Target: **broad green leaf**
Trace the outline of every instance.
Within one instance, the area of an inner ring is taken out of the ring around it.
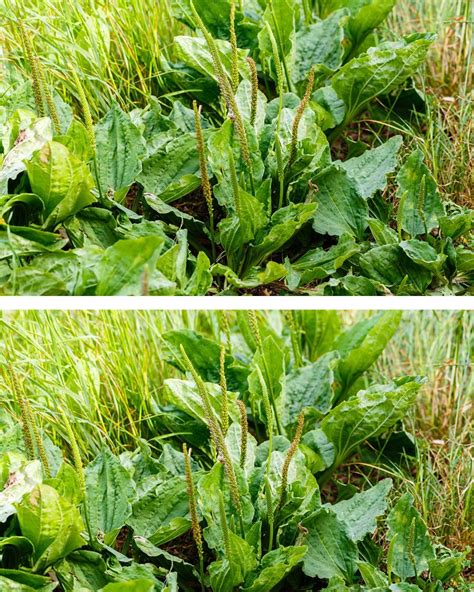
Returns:
[[[267,592],[279,584],[303,559],[308,548],[304,546],[280,547],[264,555],[259,565],[258,574],[252,583],[242,588],[242,592]]]
[[[159,237],[147,237],[142,238],[123,240],[119,241],[106,250],[98,266],[97,273],[99,280],[97,287],[96,294],[101,296],[114,295],[136,295],[141,293],[145,273],[151,273],[155,267],[157,259],[164,243],[164,239]]]
[[[155,194],[165,202],[173,201],[197,189],[201,183],[199,176],[199,161],[194,134],[181,134],[175,138],[142,163],[142,172],[138,175],[136,180],[143,185],[145,192]]]
[[[397,176],[398,187],[397,194],[401,201],[402,212],[398,213],[403,229],[413,237],[429,232],[433,229],[438,227],[438,218],[444,216],[445,212],[441,202],[436,182],[429,170],[424,163],[423,153],[418,149],[412,152],[400,170]]]
[[[145,155],[145,143],[139,130],[132,122],[129,116],[120,109],[115,103],[111,109],[95,127],[96,149],[97,182],[103,196],[111,190],[116,193],[126,189],[134,182],[141,170],[141,161]]]
[[[333,444],[328,439],[324,432],[318,428],[305,433],[302,439],[302,443],[300,446],[305,455],[308,467],[313,473],[321,472],[325,469],[330,467],[334,463],[335,455],[335,449]]]
[[[413,505],[413,497],[407,492],[400,499],[391,511],[387,518],[388,532],[387,537],[390,542],[391,567],[393,572],[403,580],[420,574],[429,568],[428,562],[435,558],[433,547],[430,541],[427,529],[419,513]]]
[[[285,387],[285,352],[273,336],[269,335],[262,340],[262,345],[255,353],[252,362],[252,371],[248,378],[249,389],[251,397],[257,406],[261,408],[263,404],[263,399],[262,388],[256,368],[260,369],[262,376],[267,388],[269,399],[272,405],[278,432],[281,433],[281,425],[279,425],[283,418],[283,414],[286,406]]]
[[[315,408],[322,413],[326,413],[331,407],[334,396],[335,370],[339,362],[339,356],[338,352],[328,352],[320,357],[317,361],[292,371],[286,378],[286,402],[285,407],[289,423],[294,422],[301,410],[308,408]]]
[[[376,192],[385,190],[387,182],[387,175],[394,172],[397,165],[397,155],[402,144],[402,136],[395,136],[379,146],[370,150],[365,151],[361,156],[355,157],[339,163],[339,166],[344,169],[355,183],[358,192],[360,196],[366,199],[373,197]]]
[[[119,459],[105,447],[94,460],[86,468],[86,501],[85,506],[91,531],[95,535],[106,535],[123,526],[131,512],[131,502],[134,496],[134,487],[133,482],[128,472],[121,464]]]
[[[297,31],[295,39],[296,48],[292,75],[293,81],[297,84],[304,81],[307,77],[311,67],[315,66],[318,72],[318,66],[322,66],[331,71],[337,70],[342,64],[345,51],[344,42],[345,38],[344,25],[347,20],[348,12],[343,10],[334,12],[324,20],[302,27]]]
[[[316,180],[318,190],[315,197],[318,206],[313,223],[314,230],[320,234],[328,234],[332,236],[340,236],[347,233],[362,241],[368,222],[368,207],[366,199],[359,195],[357,183],[349,176],[348,172],[339,165],[335,164],[323,172]]]
[[[361,561],[357,564],[365,584],[371,588],[379,588],[386,589],[388,585],[388,580],[387,576],[380,571],[375,567],[369,563]]]
[[[458,553],[453,553],[447,556],[435,558],[428,561],[429,571],[434,578],[444,583],[456,578],[461,572],[466,561],[467,552]]]
[[[243,583],[249,573],[256,569],[257,561],[254,550],[249,543],[232,532],[229,532],[229,552],[222,561],[215,561],[209,565],[209,571],[211,586],[213,592],[231,592],[238,586]]]
[[[293,57],[295,38],[295,33],[297,4],[296,0],[272,0],[272,3],[267,3],[261,24],[262,27],[258,35],[260,54],[261,61],[267,60],[272,63],[272,76],[276,81],[276,74],[271,40],[266,26],[268,25],[273,34],[277,44],[279,58],[283,65],[283,71],[288,83],[290,79],[290,67],[293,61]]]
[[[17,506],[17,515],[22,535],[29,539],[34,546],[34,562],[33,571],[41,572],[54,563],[85,544],[85,542],[79,534],[85,529],[79,511],[66,500],[60,496],[58,492],[48,485],[39,484]]]
[[[361,44],[369,33],[383,22],[391,11],[397,0],[330,0],[323,3],[325,12],[345,7],[349,8],[352,12],[352,16],[349,23],[349,28],[354,46]]]
[[[194,270],[185,287],[185,295],[192,296],[201,296],[207,294],[212,285],[213,277],[210,269],[211,263],[207,255],[202,251],[200,251],[197,256]]]
[[[194,381],[175,379],[166,379],[164,382],[164,387],[162,395],[162,401],[166,403],[171,403],[192,417],[205,423],[202,399],[199,394]],[[206,383],[206,385],[211,405],[214,409],[216,414],[220,416],[222,401],[222,394],[219,384]],[[238,411],[233,402],[235,398],[235,394],[229,393],[230,404],[229,413],[233,420],[238,421]]]
[[[80,486],[80,482],[78,474],[74,468],[69,464],[63,461],[55,477],[45,480],[45,484],[52,486],[57,490],[59,494],[73,505],[77,505],[82,501],[83,493]]]
[[[26,164],[31,158],[36,151],[52,140],[52,130],[49,118],[36,119],[29,127],[21,131],[21,135],[16,139],[16,143],[6,155],[0,167],[0,195],[8,194],[8,181],[16,179],[19,174],[26,170]]]
[[[111,580],[106,574],[107,566],[101,554],[97,552],[88,550],[79,550],[71,554],[66,558],[56,563],[54,569],[55,573],[63,587],[68,590],[75,590],[74,586],[87,590],[99,590]]]
[[[341,355],[342,359],[339,365],[339,374],[343,385],[342,392],[346,393],[349,388],[380,356],[398,328],[402,317],[401,311],[388,311],[378,315],[372,315],[368,320],[359,322],[339,338],[336,347]]]
[[[302,330],[303,347],[306,357],[311,361],[313,361],[323,354],[333,349],[333,343],[340,333],[341,327],[341,322],[337,311],[315,310],[300,310],[295,312],[299,324]]]
[[[472,230],[474,223],[474,211],[470,211],[450,216],[442,216],[438,218],[440,229],[444,236],[452,238],[454,240],[468,233]]]
[[[239,196],[240,206],[238,211],[228,217],[223,219],[218,225],[219,237],[220,242],[225,250],[228,264],[235,272],[243,266],[243,257],[242,248],[249,243],[254,240],[259,230],[265,227],[267,220],[267,214],[262,203],[255,197],[240,188],[239,189]]]
[[[392,486],[392,479],[384,479],[372,487],[362,492],[357,493],[348,500],[343,500],[331,506],[331,510],[336,514],[340,522],[344,524],[347,533],[352,541],[357,542],[361,541],[366,535],[374,532],[377,525],[376,519],[385,513],[387,506],[387,496]]]
[[[168,478],[147,494],[133,504],[132,513],[126,523],[133,528],[134,534],[148,539],[154,544],[158,546],[183,534],[190,529],[191,523],[188,518],[189,506],[186,484],[184,476]]]
[[[220,345],[216,342],[206,338],[194,331],[187,329],[166,331],[162,336],[173,356],[170,362],[182,370],[186,369],[179,347],[182,345],[193,365],[205,382],[220,383]],[[248,372],[247,367],[240,363],[232,356],[227,353],[224,364],[228,391],[238,391],[242,392],[246,389]]]
[[[67,147],[70,153],[83,162],[87,162],[93,157],[93,147],[91,146],[89,136],[86,128],[84,124],[77,120],[73,120],[66,134],[54,137],[55,141],[60,143]]]
[[[57,588],[57,584],[55,582],[51,583],[51,579],[20,570],[0,569],[0,589],[3,592],[51,592]]]
[[[382,386],[374,385],[370,389],[361,391],[356,395],[332,409],[321,422],[320,427],[336,448],[337,456],[334,466],[336,466],[358,446],[368,439],[376,437],[397,423],[413,405],[422,382],[418,377]]]
[[[231,459],[235,465],[239,465],[241,460],[242,427],[241,427],[240,423],[233,422],[229,427],[225,439]],[[245,466],[242,468],[246,476],[250,475],[254,468],[256,455],[257,441],[251,433],[248,433],[247,438],[247,444],[245,460]]]
[[[282,279],[286,276],[287,272],[286,268],[281,264],[271,261],[266,264],[265,268],[257,267],[251,267],[241,279],[233,270],[226,266],[221,264],[215,264],[212,268],[213,275],[218,276],[224,276],[228,283],[238,289],[250,289],[269,284]]]
[[[323,507],[301,523],[307,531],[303,542],[309,547],[303,561],[303,572],[310,577],[317,577],[323,579],[329,579],[335,576],[340,576],[346,581],[351,582],[357,569],[358,552],[356,544],[352,542],[346,533],[343,525],[332,511]]]
[[[257,265],[264,261],[269,255],[276,252],[287,244],[290,240],[303,225],[314,217],[316,210],[316,204],[292,204],[276,211],[273,215],[270,221],[270,227],[265,229],[262,233],[263,237],[250,247],[248,254],[248,265]]]
[[[156,589],[154,580],[140,578],[142,579],[139,579],[114,583],[109,583],[103,588],[101,588],[99,592],[154,592]]]
[[[397,233],[383,222],[377,219],[373,218],[369,218],[368,222],[370,230],[374,238],[377,245],[380,246],[389,245],[398,243],[398,238]]]
[[[201,37],[194,37],[179,35],[174,38],[174,51],[177,58],[189,67],[212,79],[217,83],[217,75],[214,66],[212,57],[208,47],[207,41]],[[225,71],[230,75],[231,71],[231,45],[228,41],[216,39],[215,41],[220,59]],[[249,77],[249,69],[245,59],[248,52],[246,50],[238,49],[238,64],[240,74],[247,78]]]
[[[235,95],[236,103],[243,118],[249,122],[250,120],[252,105],[252,85],[249,80],[243,79],[239,85]],[[255,121],[255,128],[258,132],[261,130],[265,122],[265,114],[267,103],[267,98],[259,89],[257,96],[257,105]]]
[[[412,75],[425,59],[430,46],[434,39],[434,35],[427,34],[412,37],[395,43],[387,43],[369,49],[367,53],[348,62],[333,77],[331,83],[340,98],[344,101],[347,110],[345,119],[348,123],[360,110],[366,103],[381,94],[386,94],[403,83],[408,77]]]
[[[34,550],[33,544],[29,539],[25,537],[12,535],[13,536],[9,536],[0,538],[0,550],[3,554],[7,548],[10,547],[14,548],[21,556],[29,556],[33,554]]]
[[[407,256],[398,244],[389,244],[379,247],[375,247],[360,257],[359,264],[364,275],[388,287],[395,289],[407,280],[409,283],[404,287],[410,294],[424,294],[432,280],[432,273],[416,264]]]
[[[40,197],[44,204],[44,228],[53,228],[85,207],[93,203],[95,199],[91,192],[93,185],[92,177],[86,165],[78,159],[62,144],[53,141],[45,144],[40,150],[36,152],[26,166],[32,191]]]
[[[429,243],[415,239],[400,242],[400,247],[409,258],[416,264],[430,271],[435,274],[439,274],[447,257],[445,254],[438,254],[434,248]]]
[[[287,278],[287,282],[289,289],[295,289],[300,286],[304,286],[314,281],[323,279],[330,275],[334,274],[345,262],[360,251],[359,247],[351,234],[343,234],[340,238],[337,245],[332,246],[327,250],[321,247],[307,251],[307,252],[293,263],[287,263],[289,270]]]

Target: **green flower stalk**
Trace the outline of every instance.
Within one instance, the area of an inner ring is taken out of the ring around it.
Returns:
[[[29,419],[29,415],[24,396],[20,387],[16,373],[11,364],[9,366],[9,375],[14,399],[19,409],[21,418],[21,425],[24,443],[28,460],[33,460],[35,457],[35,453],[33,443],[33,435]]]
[[[198,516],[196,499],[192,474],[191,463],[191,449],[188,453],[186,443],[183,443],[182,451],[183,450],[185,466],[185,475],[189,504],[189,508],[191,519],[193,536],[196,546],[198,552],[200,568],[200,576],[202,589],[204,590],[204,563],[203,542],[201,529]]]
[[[78,95],[79,102],[83,113],[85,127],[86,127],[89,142],[93,150],[94,156],[95,158],[96,150],[96,143],[94,129],[91,112],[89,106],[82,84],[76,71],[72,66],[71,69],[75,84]]]
[[[273,501],[271,487],[268,475],[266,475],[264,483],[265,495],[266,502],[267,508],[267,521],[269,526],[268,547],[267,553],[271,551],[273,546],[274,530],[274,520]]]
[[[229,116],[234,122],[240,145],[242,157],[249,169],[250,173],[250,178],[253,190],[253,168],[244,121],[241,115],[236,102],[231,82],[230,82],[222,64],[216,44],[214,40],[204,24],[195,7],[191,0],[191,8],[198,27],[205,37],[212,58],[213,64],[221,93],[227,105]]]
[[[227,522],[224,499],[222,491],[219,491],[219,514],[220,518],[221,528],[223,535],[224,548],[226,556],[229,561],[231,560],[231,554],[230,537],[229,528]]]
[[[288,165],[289,167],[293,163],[296,157],[299,126],[305,110],[310,100],[314,84],[315,72],[313,67],[311,67],[308,77],[305,93],[297,109],[292,128],[292,135],[290,153]]]
[[[297,451],[302,436],[304,425],[304,411],[301,411],[298,417],[295,435],[288,450],[282,467],[281,488],[280,499],[276,511],[277,515],[281,510],[286,500],[288,481],[288,473],[290,464]]]
[[[41,88],[45,98],[49,113],[53,126],[54,131],[56,135],[61,135],[61,127],[58,113],[53,98],[50,88],[46,81],[46,77],[44,71],[44,69],[38,57],[34,56],[34,60],[36,69],[39,77],[40,83]]]
[[[239,516],[240,524],[243,533],[243,528],[242,507],[238,485],[231,457],[227,448],[224,435],[220,426],[215,417],[206,387],[202,379],[197,372],[181,344],[180,349],[187,368],[192,375],[201,398],[203,405],[204,412],[212,439],[219,455],[219,460],[223,463],[225,472],[229,483],[229,487],[232,500]]]
[[[229,162],[231,177],[231,182],[234,201],[234,207],[238,218],[241,220],[241,207],[240,192],[235,163],[233,153],[231,148],[229,154]]]
[[[225,356],[226,354],[224,345],[221,345],[220,354],[220,385],[222,398],[221,407],[221,422],[222,430],[224,435],[227,433],[229,425],[228,406],[228,396],[226,379],[225,372]]]
[[[200,166],[201,186],[206,203],[209,215],[209,220],[211,239],[211,244],[213,259],[214,261],[216,258],[215,245],[214,215],[212,192],[208,171],[204,138],[201,123],[201,105],[198,109],[197,101],[193,101],[193,105],[197,146]]]
[[[248,433],[248,423],[246,407],[243,401],[237,399],[237,404],[239,408],[240,415],[241,435],[241,445],[240,466],[243,470],[245,467],[246,459],[247,455]]]
[[[238,48],[235,27],[235,15],[236,11],[235,0],[231,0],[230,9],[230,25],[229,30],[230,34],[231,54],[231,70],[232,86],[234,93],[236,92],[239,84],[238,52]]]
[[[51,478],[51,472],[49,464],[43,442],[40,435],[33,413],[29,400],[26,397],[24,401],[25,403],[26,410],[28,417],[28,421],[32,431],[38,453],[43,469],[46,478]]]
[[[256,65],[255,61],[251,57],[247,57],[246,59],[250,69],[251,75],[251,105],[250,122],[253,127],[255,125],[258,103],[258,77]]]
[[[228,317],[226,311],[221,311],[220,319],[221,323],[220,321],[221,328],[225,335],[227,344],[227,350],[232,354],[231,333],[230,326]]]
[[[293,311],[288,311],[285,316],[288,322],[294,358],[295,367],[297,368],[301,367],[303,362],[299,338],[298,337],[298,330],[297,326],[295,322],[294,315]]]
[[[38,70],[38,62],[35,57],[34,47],[29,34],[22,20],[18,20],[21,39],[26,53],[26,58],[31,70],[32,78],[32,85],[36,108],[39,116],[44,118],[45,114],[41,82],[41,76]]]
[[[257,312],[253,310],[248,310],[248,319],[251,330],[256,342],[258,350],[262,348],[262,341],[256,313]]]
[[[60,413],[65,426],[72,454],[73,464],[77,474],[82,497],[84,500],[86,493],[86,486],[84,469],[79,448],[75,434],[73,429],[65,412],[61,409]]]

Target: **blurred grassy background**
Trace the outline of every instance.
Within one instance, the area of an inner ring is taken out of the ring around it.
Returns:
[[[163,380],[177,373],[165,360],[160,335],[168,329],[194,328],[216,335],[218,330],[218,313],[199,312],[81,311],[32,312],[4,312],[1,321],[2,351],[14,364],[17,372],[23,377],[37,414],[47,433],[57,441],[69,441],[57,409],[63,408],[73,421],[82,453],[86,459],[92,457],[105,442],[117,451],[135,446],[140,438],[160,440],[159,419],[156,414]],[[474,416],[472,412],[473,378],[471,363],[474,333],[472,312],[416,312],[405,312],[400,329],[368,376],[370,381],[383,382],[401,375],[413,374],[426,375],[428,380],[419,397],[417,407],[408,419],[410,430],[417,435],[417,459],[414,470],[406,471],[394,465],[386,469],[403,490],[411,491],[424,518],[440,542],[461,548],[473,543],[472,522],[473,518],[472,493]],[[13,414],[11,396],[2,376],[0,380],[0,393],[3,403]],[[362,312],[341,312],[345,325],[367,314]],[[357,459],[346,466],[347,472],[361,470],[363,463]],[[236,316],[232,313],[229,318],[232,326]]]

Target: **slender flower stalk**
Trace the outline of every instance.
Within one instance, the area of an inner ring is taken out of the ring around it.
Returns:
[[[24,401],[27,414],[28,418],[28,422],[31,428],[38,453],[43,469],[46,478],[51,478],[51,472],[49,464],[43,442],[40,435],[33,413],[29,400],[25,397]]]
[[[202,379],[197,372],[182,345],[181,346],[181,352],[187,368],[192,375],[201,398],[203,405],[204,412],[212,438],[221,461],[223,463],[225,472],[228,480],[231,497],[239,517],[241,529],[243,533],[242,507],[237,480],[231,457],[226,444],[224,435],[220,426],[216,420],[214,412],[211,405],[209,395],[206,387]]]
[[[238,52],[237,38],[235,28],[235,17],[236,9],[235,0],[231,0],[230,7],[230,25],[229,29],[230,33],[231,55],[231,70],[232,86],[234,93],[236,92],[239,84]]]
[[[86,486],[84,469],[79,448],[75,434],[73,429],[65,412],[61,409],[60,411],[62,420],[66,429],[67,434],[72,455],[73,463],[78,477],[80,490],[84,500],[86,493]]]
[[[195,542],[199,558],[201,586],[204,591],[204,563],[203,542],[201,529],[198,516],[196,499],[191,466],[191,448],[188,453],[186,443],[183,443],[183,450],[185,466],[185,475],[189,504],[189,508],[191,519],[193,537]]]
[[[33,434],[29,420],[29,416],[24,396],[15,371],[11,363],[9,366],[9,375],[14,399],[20,411],[22,433],[26,451],[27,458],[32,461],[35,457],[35,453],[33,443]]]
[[[237,399],[237,403],[239,407],[240,414],[241,436],[241,444],[240,467],[244,470],[245,466],[247,455],[248,433],[248,423],[246,407],[243,401]]]
[[[220,518],[221,528],[223,535],[224,548],[226,556],[229,561],[231,560],[231,555],[230,536],[225,509],[224,496],[221,490],[219,493],[219,512]]]
[[[239,140],[242,157],[249,169],[252,188],[253,190],[253,168],[244,121],[238,107],[233,90],[232,85],[222,64],[217,46],[211,34],[210,34],[191,0],[191,8],[198,27],[205,37],[212,59],[214,68],[221,93],[227,105],[230,117],[234,122]]]
[[[241,220],[241,206],[240,191],[236,168],[233,153],[231,149],[229,152],[229,164],[231,176],[231,182],[234,201],[234,207],[238,218]]]
[[[82,84],[76,71],[72,66],[71,69],[75,84],[78,95],[80,105],[83,113],[84,121],[85,126],[87,131],[89,143],[92,148],[95,156],[96,150],[96,145],[94,129],[93,124],[92,117],[87,99]]]
[[[288,311],[286,315],[285,315],[288,322],[289,327],[294,359],[295,367],[298,368],[302,366],[302,356],[300,342],[298,336],[298,330],[297,326],[295,322],[294,315],[293,311]]]
[[[277,507],[276,514],[280,512],[286,500],[288,481],[288,473],[290,464],[297,451],[302,436],[304,425],[304,411],[301,411],[298,417],[295,435],[288,450],[282,467],[281,488],[280,499]]]
[[[268,553],[272,550],[274,534],[274,518],[273,501],[271,487],[269,479],[268,474],[266,474],[264,482],[265,496],[267,508],[267,521],[269,526],[268,547]]]
[[[35,58],[35,54],[33,44],[30,36],[22,20],[20,18],[18,21],[21,38],[25,51],[27,60],[31,70],[32,78],[32,85],[36,108],[39,116],[44,118],[45,112],[43,98],[43,93],[41,83],[41,77],[38,68],[38,62]]]
[[[49,85],[47,84],[44,69],[38,57],[34,56],[35,67],[38,74],[41,88],[47,104],[49,113],[53,126],[54,131],[56,135],[61,135],[61,128],[59,116],[53,98]]]
[[[311,67],[308,77],[305,93],[298,107],[293,123],[291,145],[288,166],[291,166],[296,157],[299,126],[305,110],[310,100],[314,84],[315,72],[313,67]]]
[[[224,435],[227,433],[229,425],[228,404],[228,398],[227,385],[225,373],[225,347],[222,343],[220,351],[220,384],[222,400],[221,403],[221,422],[222,430]]]
[[[193,101],[193,106],[195,123],[196,139],[200,166],[201,186],[206,203],[209,215],[209,220],[211,239],[211,244],[213,260],[216,260],[215,241],[214,216],[212,192],[208,171],[205,145],[201,122],[201,105],[198,109],[197,101]]]
[[[257,349],[262,349],[262,341],[256,313],[254,310],[248,310],[248,319],[251,330],[256,342]]]
[[[230,326],[228,317],[226,311],[222,311],[221,314],[220,318],[222,330],[224,332],[226,339],[226,343],[227,349],[230,354],[232,353],[231,334]]]
[[[250,122],[253,127],[256,121],[258,102],[258,77],[256,65],[255,61],[250,57],[246,58],[248,64],[250,68],[251,76],[251,105]]]

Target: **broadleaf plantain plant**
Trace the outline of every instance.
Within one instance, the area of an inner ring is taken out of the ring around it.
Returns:
[[[350,138],[350,123],[361,113],[401,90],[425,59],[434,35],[417,33],[395,41],[379,41],[376,31],[395,4],[394,0],[341,0],[315,3],[311,0],[233,1],[172,0],[173,15],[188,26],[187,34],[174,38],[174,61],[161,61],[168,92],[161,100],[151,97],[149,105],[125,114],[116,104],[94,127],[79,78],[71,74],[85,125],[73,117],[70,107],[48,87],[47,79],[26,25],[22,25],[33,86],[8,66],[14,85],[6,86],[0,100],[3,161],[0,167],[0,192],[2,261],[0,291],[5,294],[231,294],[271,285],[270,293],[353,294],[463,294],[472,290],[472,210],[444,201],[419,150],[402,160],[402,137],[384,133],[354,143]],[[395,175],[396,191],[388,190],[388,178]],[[337,159],[346,143],[350,150],[346,159]]]
[[[318,590],[361,592],[439,591],[456,578],[465,565],[466,554],[435,547],[409,493],[396,500],[391,499],[392,479],[377,478],[372,486],[341,488],[337,500],[326,485],[347,457],[363,449],[368,439],[375,448],[378,435],[400,424],[414,402],[422,379],[407,376],[383,385],[362,384],[364,373],[381,353],[398,326],[400,315],[394,312],[372,315],[341,333],[336,313],[304,310],[286,315],[290,331],[282,332],[260,313],[240,314],[237,326],[214,327],[217,340],[193,332],[176,331],[163,335],[169,346],[172,363],[188,373],[189,380],[171,379],[161,400],[168,405],[156,416],[173,415],[173,406],[203,425],[204,430],[169,432],[157,456],[148,442],[117,457],[106,446],[84,468],[75,444],[74,427],[63,413],[73,465],[37,426],[29,411],[29,383],[22,388],[15,383],[14,367],[6,368],[19,415],[26,418],[21,426],[5,413],[0,418],[0,580],[1,590],[85,592],[209,590],[213,592],[254,592]],[[388,549],[384,552],[381,533],[386,533]],[[202,440],[191,450],[198,432]],[[36,450],[34,440],[43,442]]]

